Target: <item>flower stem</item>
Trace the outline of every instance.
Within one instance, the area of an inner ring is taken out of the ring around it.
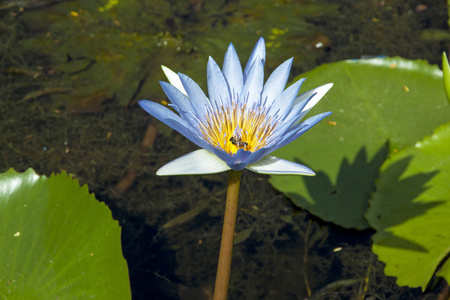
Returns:
[[[241,171],[230,170],[229,174],[227,194],[226,204],[221,243],[215,287],[213,300],[226,300],[228,290],[231,267],[233,244],[238,203],[239,190],[241,175]]]

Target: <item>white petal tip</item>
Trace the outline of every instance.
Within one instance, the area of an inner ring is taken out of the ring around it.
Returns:
[[[161,67],[170,84],[174,86],[180,91],[184,94],[187,95],[187,94],[181,81],[179,75],[167,67],[163,65],[161,65]]]
[[[311,97],[310,99],[303,109],[302,112],[299,117],[295,123],[299,121],[314,107],[331,88],[333,85],[333,83],[330,83],[323,85],[312,90],[307,92],[301,96],[296,99],[303,100],[305,99],[302,97]],[[312,97],[310,96],[313,95]]]
[[[171,84],[172,84],[172,79],[174,79],[179,76],[173,71],[169,68],[163,65],[161,65],[161,69],[162,69],[165,75]]]

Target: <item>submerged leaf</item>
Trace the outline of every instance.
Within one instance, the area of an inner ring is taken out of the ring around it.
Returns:
[[[207,207],[210,202],[208,199],[207,201],[203,201],[199,203],[192,209],[186,212],[181,214],[165,223],[161,228],[162,229],[166,229],[175,226],[180,225],[194,218],[203,211]]]

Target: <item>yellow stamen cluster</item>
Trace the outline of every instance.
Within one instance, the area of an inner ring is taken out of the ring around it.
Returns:
[[[210,110],[206,116],[206,121],[202,123],[200,128],[205,140],[211,143],[214,147],[222,149],[233,156],[239,149],[253,152],[265,146],[267,138],[271,135],[276,125],[271,123],[271,119],[266,119],[266,114],[259,105],[256,110],[247,110],[245,105],[239,105],[233,101],[230,106],[222,107],[221,105],[218,109]]]

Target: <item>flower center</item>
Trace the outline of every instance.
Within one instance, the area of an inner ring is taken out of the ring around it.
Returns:
[[[233,156],[239,149],[253,152],[265,146],[267,139],[272,133],[276,125],[271,123],[271,119],[266,117],[265,113],[259,105],[253,110],[246,109],[245,105],[239,105],[234,101],[227,107],[222,106],[214,108],[210,107],[203,123],[201,123],[200,129],[205,139],[211,143],[215,147],[223,150]]]

